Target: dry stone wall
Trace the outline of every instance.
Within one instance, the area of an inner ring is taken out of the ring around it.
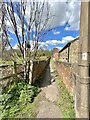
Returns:
[[[79,38],[76,38],[76,39],[68,43],[67,44],[63,49],[63,50],[60,51],[60,59],[58,60],[65,62],[74,63],[78,63],[78,54],[79,42]]]
[[[68,62],[68,48],[64,49],[60,54],[60,61],[67,62]]]
[[[13,82],[14,78],[16,79],[14,80],[18,80],[18,78],[23,79],[24,73],[23,75],[24,71],[24,66],[22,65],[15,64],[17,65],[13,64],[15,65],[8,65],[0,66],[0,85],[3,89],[4,88],[12,82]],[[41,75],[45,68],[48,64],[50,60],[51,59],[46,59],[48,60],[36,61],[31,61],[30,72],[30,83],[34,83],[40,75]]]
[[[71,42],[69,53],[69,62],[72,63],[78,63],[78,53],[79,41],[79,37],[77,40],[72,43]]]
[[[0,85],[2,88],[6,87],[9,83],[13,82],[14,79],[12,79],[16,76],[21,79],[22,77],[23,79],[23,72],[24,68],[23,70],[23,65],[16,65],[16,69],[15,70],[14,65],[2,65],[4,66],[0,66]]]

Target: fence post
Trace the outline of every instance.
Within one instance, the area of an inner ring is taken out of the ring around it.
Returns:
[[[78,64],[78,70],[79,70],[76,82],[76,118],[85,118],[90,119],[90,76],[89,74],[90,70],[89,72],[90,56],[90,4],[89,0],[85,1],[87,2],[82,1],[81,4],[81,18],[80,23],[81,21],[80,32],[79,48],[79,50],[78,57],[79,55]]]
[[[33,81],[33,61],[30,61],[30,71],[29,75],[30,73],[29,79],[29,83],[30,85]]]

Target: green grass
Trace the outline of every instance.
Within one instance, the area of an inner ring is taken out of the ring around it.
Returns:
[[[36,83],[36,85],[32,85],[28,84],[23,81],[21,83],[21,81],[19,82],[15,82],[8,88],[2,92],[2,96],[1,94],[0,97],[2,101],[1,101],[2,103],[0,107],[1,112],[2,110],[1,117],[2,118],[6,118],[7,116],[7,118],[11,117],[14,118],[19,117],[17,118],[26,117],[24,118],[28,117],[26,118],[31,117],[35,117],[35,113],[34,113],[32,108],[33,108],[32,104],[34,100],[34,99],[38,94],[40,91],[40,89]]]
[[[0,65],[13,65],[15,63],[11,60],[6,60],[0,59]],[[23,64],[23,60],[24,61],[22,57],[18,57],[17,62],[16,60],[17,64]],[[47,60],[49,58],[46,56],[40,56],[40,58],[39,56],[37,60]],[[29,57],[29,59],[30,59],[30,58]]]
[[[49,58],[46,56],[43,56],[39,57],[39,60],[47,60]]]
[[[72,96],[70,96],[70,95],[66,88],[65,87],[65,86],[61,80],[60,79],[59,77],[56,81],[58,88],[60,92],[60,99],[58,101],[58,103],[57,103],[61,110],[64,116],[64,118],[75,118],[74,104],[74,101]]]
[[[13,65],[15,63],[11,60],[6,60],[0,59],[0,65]],[[17,62],[17,64],[23,64],[23,59],[19,58]]]
[[[13,61],[7,61],[0,59],[0,65],[13,65]]]
[[[74,104],[74,102],[73,98],[69,93],[64,84],[60,78],[56,70],[55,65],[52,59],[51,62],[52,66],[55,71],[55,74],[58,75],[56,82],[56,83],[58,87],[58,89],[60,93],[60,98],[57,103],[57,104],[60,108],[63,114],[64,118],[75,118]]]

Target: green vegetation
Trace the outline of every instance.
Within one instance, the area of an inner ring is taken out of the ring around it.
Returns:
[[[14,61],[10,60],[6,60],[0,59],[0,65],[14,65]],[[18,64],[23,64],[23,62],[22,58],[18,58],[17,63]]]
[[[2,95],[0,95],[0,97],[2,101],[1,101],[2,103],[0,107],[0,109],[2,112],[1,117],[3,118],[8,117],[6,118],[13,117],[11,118],[20,117],[35,117],[35,112],[34,114],[32,107],[33,107],[32,105],[32,101],[33,103],[34,99],[40,91],[40,89],[37,84],[33,85],[28,84],[23,81],[18,81],[20,82],[15,82],[11,85],[6,90],[2,91]]]
[[[60,108],[63,114],[64,118],[75,118],[74,104],[74,102],[73,98],[69,93],[64,84],[58,75],[57,71],[56,70],[55,65],[53,61],[54,60],[51,60],[51,64],[52,64],[54,71],[55,69],[55,74],[58,76],[56,82],[57,85],[60,92],[60,99],[59,99],[57,104]]]
[[[60,91],[60,99],[59,99],[57,104],[59,105],[60,109],[61,109],[64,116],[64,118],[75,118],[74,104],[74,101],[72,96],[70,96],[70,95],[66,88],[65,87],[65,86],[61,80],[59,79],[61,78],[57,79],[56,83],[57,83],[59,91]],[[62,92],[61,93],[61,91],[62,91]]]
[[[7,60],[0,59],[0,65],[13,65],[13,61],[9,60],[5,61]]]
[[[39,50],[37,55],[41,57],[41,56],[45,56],[49,58],[50,56],[51,58],[52,52],[53,51],[45,50]]]
[[[36,59],[44,60],[51,57],[52,53],[52,51],[46,50],[38,50],[37,54]],[[34,54],[33,50],[31,53],[31,58],[33,58]]]
[[[3,57],[4,58],[0,59],[0,64],[3,65],[13,65],[13,60],[16,60],[17,64],[23,64],[23,59],[19,50],[14,50],[16,54],[17,58],[16,57],[14,58],[11,53],[13,52],[10,50],[5,51],[7,50],[3,51]],[[45,60],[51,57],[52,53],[52,51],[46,50],[38,50],[36,59],[41,60]],[[29,54],[32,54],[29,56],[31,57],[26,59],[32,59],[34,56],[34,52],[33,51]]]

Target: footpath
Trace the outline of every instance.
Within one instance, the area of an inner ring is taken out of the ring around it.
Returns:
[[[57,102],[59,98],[60,94],[57,87],[55,79],[56,79],[56,77],[53,69],[51,65],[51,61],[48,67],[47,67],[45,72],[44,73],[44,77],[43,82],[41,86],[42,91],[41,91],[40,95],[41,93],[42,98],[40,100],[37,111],[37,115],[36,118],[63,118],[63,116],[61,112],[59,107],[57,106]]]

